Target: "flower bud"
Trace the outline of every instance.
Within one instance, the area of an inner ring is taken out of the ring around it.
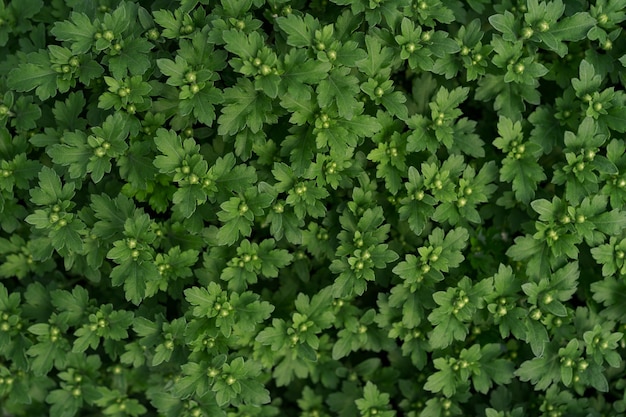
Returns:
[[[531,38],[532,37],[534,33],[533,29],[529,27],[526,27],[522,29],[522,38],[527,39]]]

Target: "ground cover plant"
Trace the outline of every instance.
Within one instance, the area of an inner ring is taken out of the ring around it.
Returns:
[[[624,416],[626,408],[625,340],[626,316],[626,150],[625,39],[626,0],[444,0],[182,0],[178,1],[4,0],[0,6],[0,414],[8,416],[224,416],[389,417],[393,416],[578,417]]]

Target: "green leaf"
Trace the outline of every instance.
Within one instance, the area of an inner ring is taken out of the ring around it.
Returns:
[[[297,349],[298,356],[301,358],[311,362],[317,362],[317,355],[314,349],[304,342],[303,344],[298,344]]]
[[[544,354],[544,351],[550,339],[549,338],[548,333],[544,325],[536,321],[528,319],[530,320],[526,320],[526,341],[530,344],[532,351],[535,356],[540,357]]]
[[[217,237],[219,244],[224,245],[231,245],[238,239],[240,235],[245,236],[249,236],[252,230],[251,226],[254,216],[249,206],[238,197],[233,197],[220,205],[221,211],[218,212],[218,217],[224,224],[218,232]]]
[[[222,36],[225,42],[225,48],[230,52],[244,59],[254,58],[259,50],[263,47],[264,41],[261,36],[257,31],[247,34],[244,32],[232,29],[223,33]]]
[[[241,193],[250,188],[257,180],[257,175],[254,167],[243,164],[237,164],[235,167],[235,157],[230,153],[224,156],[219,158],[211,168],[210,172],[216,177],[215,182],[219,185],[220,189]]]
[[[467,327],[455,317],[450,317],[444,312],[445,316],[434,310],[428,317],[429,321],[435,325],[435,327],[431,333],[429,338],[430,346],[434,349],[441,349],[447,347],[455,340],[464,341],[468,333]]]
[[[283,319],[272,319],[272,326],[269,326],[260,331],[255,340],[264,345],[270,346],[272,351],[276,351],[280,350],[287,341],[286,325]]]
[[[146,290],[146,282],[152,280],[159,280],[159,273],[157,267],[151,262],[142,262],[129,260],[113,268],[111,275],[111,282],[113,286],[119,286],[123,284],[124,286],[126,300],[133,302],[135,305],[139,305],[145,296]]]
[[[579,67],[579,78],[572,78],[572,84],[578,97],[581,97],[588,93],[592,93],[598,90],[602,82],[602,77],[600,74],[596,74],[593,64],[586,60],[582,60]]]
[[[328,77],[320,82],[317,89],[318,99],[320,107],[328,107],[332,102],[336,103],[339,115],[347,120],[351,120],[357,113],[358,103],[355,97],[360,91],[357,78],[350,74],[350,69],[346,67],[341,67],[331,70]]]
[[[34,90],[40,100],[45,100],[57,94],[57,74],[53,69],[34,64],[28,63],[22,65],[10,72],[7,81],[9,86],[19,92],[26,92]]]
[[[49,149],[48,153],[54,162],[69,167],[70,178],[74,179],[83,177],[87,172],[87,164],[90,158],[93,154],[93,150],[87,146],[87,136],[82,132],[68,132],[64,137],[64,144],[56,144]]]
[[[102,330],[103,337],[113,340],[123,340],[129,337],[127,330],[133,323],[134,315],[131,311],[117,310],[110,313],[107,318],[108,326],[105,326]]]
[[[500,170],[500,181],[512,182],[512,187],[516,197],[519,201],[525,204],[529,203],[534,196],[539,182],[546,180],[547,178],[541,167],[534,158],[526,158],[519,159],[505,158],[502,166]]]
[[[74,194],[74,186],[70,183],[62,187],[60,178],[53,169],[47,167],[43,167],[39,174],[39,188],[32,189],[30,192],[32,202],[38,205],[49,205],[54,204],[62,200],[71,198]]]
[[[80,64],[80,70],[78,78],[79,81],[84,84],[87,85],[91,84],[91,81],[100,77],[104,72],[104,68],[97,62],[93,60],[88,60]]]
[[[366,415],[377,414],[383,417],[390,417],[395,416],[395,411],[389,410],[390,406],[390,394],[383,392],[381,392],[375,384],[368,380],[363,389],[363,397],[354,401],[361,415]],[[372,410],[376,410],[376,413],[372,413]]]
[[[83,247],[83,243],[80,232],[85,230],[84,224],[79,220],[75,219],[70,221],[64,226],[51,230],[49,234],[53,247],[58,251],[59,251],[65,248],[71,252],[78,253],[82,252]]]
[[[429,48],[430,52],[435,56],[441,58],[457,53],[460,49],[458,42],[455,40],[450,38],[448,33],[444,31],[436,31],[431,37]]]
[[[62,344],[49,341],[33,344],[27,351],[26,353],[35,358],[30,363],[30,370],[36,375],[44,375],[48,374],[54,365],[55,362],[61,360],[66,353]]]
[[[546,257],[546,251],[547,249],[544,241],[534,239],[532,236],[520,236],[515,239],[514,244],[507,250],[506,254],[513,259],[518,261],[530,259],[529,266],[536,275],[540,271],[543,273],[548,270],[549,266]]]
[[[168,10],[163,9],[161,10],[156,10],[153,12],[153,16],[156,23],[165,29],[162,33],[163,37],[170,39],[175,38],[180,35],[179,34],[182,22],[182,14],[178,9],[175,14]]]
[[[259,296],[249,291],[239,295],[235,293],[231,294],[230,300],[236,314],[238,323],[236,325],[239,329],[245,332],[250,332],[254,330],[257,323],[261,323],[269,318],[275,307],[268,302],[264,301],[259,301]]]
[[[51,292],[51,301],[55,308],[62,312],[58,315],[63,318],[61,319],[71,325],[74,325],[79,323],[86,313],[87,308],[90,304],[89,299],[89,295],[86,289],[78,285],[73,288],[71,292],[63,290],[56,290]],[[0,301],[0,308],[2,308],[2,301]]]
[[[285,17],[279,17],[276,21],[279,27],[287,36],[287,44],[296,47],[308,47],[312,45],[313,39],[313,32],[319,28],[319,22],[315,18],[308,14],[305,14],[303,19],[294,14],[290,14]]]
[[[281,99],[281,106],[291,112],[290,122],[301,125],[312,119],[316,112],[316,104],[312,97],[312,87],[304,86],[301,88],[291,88],[286,92]]]
[[[267,96],[256,91],[253,84],[248,79],[240,79],[237,85],[226,89],[223,94],[225,104],[221,114],[218,119],[218,133],[221,135],[233,135],[247,127],[254,133],[259,132],[265,123],[273,123],[277,120],[277,116],[272,113],[272,100]]]
[[[436,268],[444,272],[448,272],[449,268],[456,268],[465,259],[461,251],[466,247],[469,235],[466,229],[462,228],[457,228],[448,232],[442,240],[443,232],[441,229],[435,229],[429,237],[430,245],[441,245],[442,251],[437,261],[430,260]]]
[[[193,287],[185,290],[185,297],[188,302],[194,306],[193,313],[196,317],[210,317],[214,315],[213,306],[217,299],[217,296],[222,293],[222,290],[217,283],[212,283],[206,288]]]
[[[221,3],[228,16],[240,16],[245,14],[251,8],[253,3],[252,0],[222,0]],[[193,5],[195,6],[195,2]]]
[[[515,18],[513,14],[508,11],[504,11],[506,13],[502,14],[493,15],[488,18],[490,24],[497,30],[502,33],[505,40],[512,41],[516,40],[517,36],[517,30],[515,22]]]
[[[617,106],[611,108],[607,110],[607,114],[602,116],[602,120],[607,124],[609,128],[620,133],[626,133],[626,116],[624,116],[626,106]]]
[[[442,392],[445,396],[450,397],[456,393],[458,382],[455,374],[449,366],[445,359],[437,358],[435,361],[435,367],[439,370],[428,377],[424,389],[435,393]]]
[[[402,120],[406,120],[408,116],[408,111],[405,104],[404,104],[407,100],[406,96],[400,91],[393,91],[392,93],[387,93],[380,99],[381,103],[389,113],[397,117]]]
[[[159,69],[163,74],[168,76],[167,84],[175,86],[179,86],[184,85],[185,81],[184,77],[189,68],[187,62],[184,58],[179,55],[175,55],[175,61],[165,58],[157,59],[156,62]]]
[[[154,159],[154,164],[161,172],[168,173],[172,172],[177,168],[178,168],[186,155],[185,149],[183,148],[181,139],[173,130],[158,129],[154,141],[160,152],[164,154],[163,156],[159,155]]]
[[[286,249],[272,249],[265,253],[261,252],[260,257],[263,263],[261,273],[267,277],[274,277],[278,276],[278,270],[290,264],[294,257]],[[266,247],[270,245],[269,243],[265,245],[265,242],[271,242],[271,246],[272,248],[274,245],[273,239],[262,242],[260,246],[262,250],[267,250]]]
[[[175,206],[175,209],[185,218],[189,218],[195,211],[197,206],[204,203],[206,200],[207,196],[201,185],[197,184],[191,185],[179,188],[172,196],[172,202]]]
[[[560,372],[560,368],[554,357],[536,357],[536,358],[523,362],[519,368],[515,373],[522,381],[529,381],[534,385],[536,390],[544,390],[560,380],[561,376]]]
[[[71,48],[73,53],[77,55],[89,52],[94,42],[94,35],[96,30],[88,16],[83,13],[72,12],[70,15],[70,20],[55,22],[54,26],[51,30],[51,32],[58,40],[71,42]]]
[[[153,179],[158,172],[156,168],[153,164],[153,158],[149,156],[152,147],[150,142],[145,141],[133,141],[125,154],[120,156],[117,160],[117,165],[119,169],[120,176],[134,187],[138,189],[143,189],[147,187],[148,180]]]
[[[589,31],[595,24],[596,22],[594,18],[586,12],[578,12],[571,16],[566,17],[560,20],[554,27],[550,29],[550,33],[558,39],[562,41],[578,41],[584,39]]]
[[[72,395],[72,394],[69,390],[57,389],[49,392],[45,399],[47,403],[51,405],[50,410],[50,415],[56,417],[73,417],[78,411],[82,404],[82,399]]]
[[[93,349],[97,349],[100,341],[100,337],[95,333],[97,332],[90,330],[89,325],[85,325],[77,330],[74,334],[76,338],[73,345],[72,351],[80,353],[85,352],[89,348]]]
[[[514,364],[510,361],[506,359],[496,359],[501,353],[501,348],[499,344],[495,343],[485,344],[481,349],[481,357],[480,361],[481,369],[481,374],[483,371],[490,380],[487,387],[483,387],[482,391],[477,388],[477,390],[486,393],[492,386],[492,381],[500,386],[510,383],[514,376]]]
[[[620,301],[625,294],[626,296],[626,285],[623,280],[617,280],[613,277],[609,276],[600,281],[595,282],[591,284],[591,288],[594,300],[600,303],[605,307],[604,311],[607,317],[611,320],[619,320],[626,316],[626,312],[623,303]]]
[[[393,52],[390,48],[384,47],[381,42],[377,37],[367,35],[365,38],[365,44],[368,52],[366,58],[357,62],[357,66],[361,72],[362,72],[368,77],[373,78],[386,73],[383,69],[389,66],[392,62]]]
[[[337,124],[327,129],[320,130],[317,134],[316,143],[318,148],[322,148],[329,147],[332,157],[340,155],[349,155],[354,151],[358,138],[342,127]]]
[[[143,38],[127,39],[120,53],[109,60],[109,68],[113,77],[120,79],[124,77],[128,74],[133,75],[142,75],[150,68],[152,64],[148,54],[154,45]]]
[[[602,264],[602,275],[606,277],[613,275],[617,271],[619,267],[615,261],[615,243],[616,243],[615,239],[611,239],[611,244],[606,244],[595,247],[591,249],[591,253],[593,257],[598,263]]]
[[[191,109],[193,109],[193,115],[202,123],[208,126],[211,126],[216,117],[215,109],[215,105],[223,102],[221,91],[213,87],[205,87],[197,93],[190,99],[181,101],[179,105],[182,113],[186,115],[191,113]]]
[[[329,62],[321,62],[317,60],[309,60],[304,50],[300,49],[292,49],[284,56],[284,73],[280,76],[286,84],[287,88],[291,88],[295,90],[299,90],[303,83],[314,85],[318,84],[322,79],[326,78],[333,65]]]
[[[601,370],[601,368],[592,366],[588,371],[589,377],[590,385],[596,389],[601,392],[609,392],[609,385],[606,377]]]
[[[172,350],[167,348],[164,344],[160,344],[156,347],[152,362],[152,366],[157,366],[164,362],[169,360],[170,359],[173,352]]]

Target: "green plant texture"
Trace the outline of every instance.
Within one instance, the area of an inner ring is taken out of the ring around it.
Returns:
[[[39,417],[406,417],[626,417],[626,339],[626,34],[626,0],[0,0],[0,415]]]

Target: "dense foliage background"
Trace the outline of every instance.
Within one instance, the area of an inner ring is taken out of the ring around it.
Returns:
[[[382,416],[590,417],[626,415],[623,330],[626,325],[626,187],[625,0],[492,1],[488,0],[186,0],[176,1],[17,0],[0,1],[0,413],[17,416]]]

